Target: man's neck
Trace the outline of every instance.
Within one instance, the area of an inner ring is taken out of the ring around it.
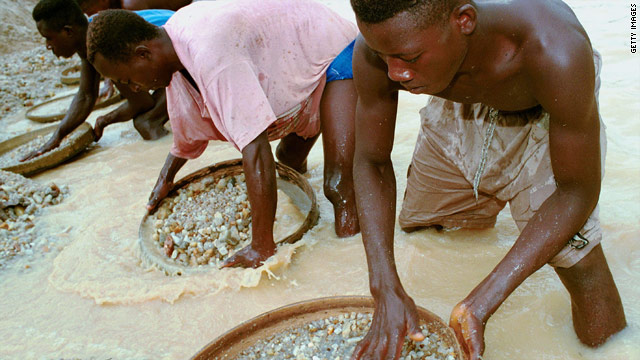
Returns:
[[[170,37],[165,30],[161,26],[160,30],[160,37],[154,40],[153,46],[157,48],[158,51],[164,62],[164,66],[168,69],[173,73],[185,69],[184,65],[181,62],[176,52]]]
[[[77,53],[81,59],[87,59],[86,34],[87,36],[87,27],[85,26],[86,27],[78,28],[76,32],[78,34],[78,38],[76,39],[77,45]]]
[[[476,74],[487,73],[491,73],[496,67],[497,63],[511,56],[516,43],[518,43],[519,34],[518,30],[512,30],[510,21],[505,21],[505,8],[499,4],[490,4],[482,3],[477,5],[478,19],[476,27],[473,33],[468,37],[468,51],[460,67],[459,73],[464,74],[473,78]]]

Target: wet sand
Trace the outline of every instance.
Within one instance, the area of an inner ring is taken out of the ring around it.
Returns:
[[[130,122],[107,127],[102,141],[74,161],[34,177],[38,181],[69,185],[69,194],[62,203],[45,211],[36,224],[58,240],[49,252],[22,257],[0,272],[0,358],[5,359],[108,359],[182,359],[190,357],[211,340],[241,322],[273,308],[301,300],[334,295],[369,295],[366,262],[360,235],[338,240],[333,231],[332,207],[322,194],[322,147],[316,146],[310,154],[308,179],[316,191],[321,209],[320,222],[298,245],[282,250],[267,271],[232,269],[199,276],[170,277],[141,263],[137,246],[137,235],[145,204],[171,144],[170,136],[154,142],[142,141]],[[640,55],[629,54],[629,3],[575,0],[570,2],[604,59],[600,104],[608,135],[606,173],[600,200],[605,252],[622,297],[629,326],[596,351],[580,344],[572,328],[569,296],[551,268],[546,266],[521,285],[493,316],[487,326],[485,359],[640,359],[640,232],[638,221],[640,214],[640,96]],[[518,233],[506,209],[493,230],[444,232],[428,230],[407,234],[396,227],[396,260],[405,287],[418,304],[447,319],[451,310],[495,265],[508,250]],[[420,123],[417,113],[428,97],[402,94],[393,158],[398,182],[398,205],[406,183],[404,178]],[[218,161],[240,157],[237,151],[224,143],[212,142],[202,158],[188,162],[177,178]],[[347,1],[324,1],[346,17],[353,18]],[[12,131],[33,126],[32,122],[22,120],[5,124]],[[94,111],[91,120],[109,110]]]

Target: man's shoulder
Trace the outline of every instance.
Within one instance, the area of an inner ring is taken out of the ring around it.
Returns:
[[[593,50],[588,37],[574,31],[573,34],[560,35],[560,34],[545,33],[540,36],[528,40],[522,50],[523,66],[525,71],[536,73],[540,72],[562,74],[567,71],[577,70],[576,67],[580,67],[593,62]]]
[[[522,25],[526,29],[523,36],[522,51],[523,65],[527,68],[534,71],[562,71],[584,62],[584,58],[592,61],[591,44],[588,35],[571,9],[563,1],[517,0],[513,3],[526,10],[518,20],[526,23]]]

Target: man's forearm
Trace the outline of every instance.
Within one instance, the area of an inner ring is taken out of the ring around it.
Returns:
[[[569,240],[581,229],[594,208],[593,202],[577,195],[556,190],[542,205],[525,227],[511,249],[494,269],[472,292],[469,297],[488,300],[476,315],[485,322],[520,284],[531,275],[547,263],[566,246]]]
[[[244,148],[242,152],[243,158],[243,165],[252,215],[252,247],[257,250],[268,250],[274,247],[273,234],[273,226],[277,204],[277,192],[275,163],[267,137],[266,131],[255,140]]]
[[[96,98],[79,93],[75,95],[75,96],[65,117],[61,122],[54,134],[60,141],[84,122],[92,111],[95,104]]]
[[[123,98],[127,100],[118,110],[124,112],[121,114],[127,118],[120,121],[125,121],[130,119],[153,108],[155,103],[154,97],[146,92],[134,92],[126,85],[117,82],[113,82]]]
[[[174,154],[169,153],[167,157],[164,165],[160,173],[160,178],[167,182],[173,182],[177,173],[187,161],[187,159],[182,158],[172,155]]]
[[[130,102],[126,101],[111,112],[104,116],[104,119],[108,119],[103,124],[105,127],[112,124],[127,121],[133,118],[137,114],[136,110],[132,108]]]
[[[169,153],[159,175],[146,207],[150,214],[154,212],[159,204],[169,193],[173,185],[173,181],[176,174],[185,163],[186,163],[187,159],[177,157],[170,153]]]
[[[401,287],[395,263],[393,243],[395,218],[396,198],[396,180],[391,161],[381,165],[377,165],[365,160],[356,158],[354,168],[354,184],[359,218],[368,265],[370,285],[373,297],[377,297],[379,293],[391,289],[396,290]]]

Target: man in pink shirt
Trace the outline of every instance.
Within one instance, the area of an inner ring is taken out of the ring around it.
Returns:
[[[108,10],[97,14],[88,31],[89,59],[102,75],[128,85],[135,91],[145,91],[166,86],[168,109],[174,137],[174,142],[147,206],[152,212],[171,189],[175,175],[185,162],[202,154],[210,140],[228,141],[241,152],[253,216],[251,245],[237,253],[226,262],[225,266],[257,267],[275,252],[273,229],[277,197],[275,164],[269,141],[281,139],[276,151],[278,160],[301,172],[306,172],[306,158],[322,127],[325,159],[324,193],[334,205],[336,234],[349,237],[359,231],[352,180],[352,163],[354,144],[354,120],[356,95],[351,73],[352,42],[357,34],[356,27],[323,5],[307,0],[241,0],[233,2],[197,2],[181,9],[162,27],[151,26],[133,13],[122,10]]]

